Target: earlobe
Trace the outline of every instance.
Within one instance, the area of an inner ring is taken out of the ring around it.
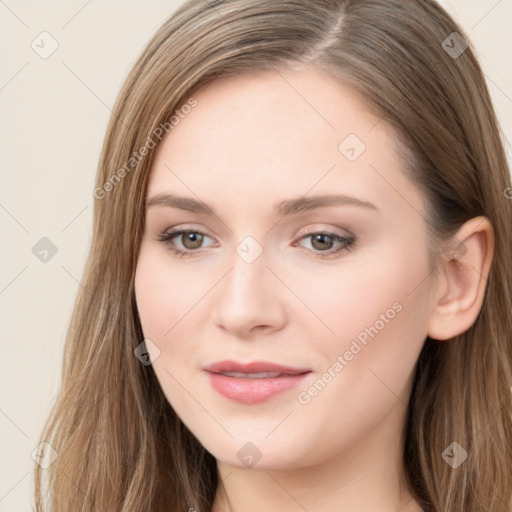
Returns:
[[[439,270],[441,275],[435,298],[434,308],[430,316],[428,327],[428,336],[433,339],[440,340],[448,340],[468,330],[474,323],[481,309],[494,250],[494,232],[490,222],[486,217],[480,216],[466,222],[449,242],[447,249],[443,252]]]

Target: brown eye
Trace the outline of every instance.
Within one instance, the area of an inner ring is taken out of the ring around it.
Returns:
[[[322,251],[323,250],[328,250],[332,248],[334,241],[332,236],[327,234],[315,234],[311,235],[312,245],[315,249]]]
[[[181,257],[187,257],[199,254],[203,248],[203,242],[210,237],[201,231],[189,230],[182,229],[184,230],[167,231],[158,235],[157,240],[165,243],[168,249]]]
[[[203,232],[191,230],[177,230],[163,233],[158,236],[157,240],[164,242],[170,250],[181,257],[186,257],[201,254],[205,238],[211,238]],[[299,241],[311,239],[311,250],[317,257],[329,257],[334,256],[338,253],[350,250],[355,242],[355,236],[343,236],[335,233],[327,232],[311,232],[301,237]],[[334,246],[338,243],[338,247]]]
[[[183,246],[187,249],[193,250],[201,247],[204,237],[204,235],[197,232],[189,231],[187,232],[180,233]]]
[[[317,257],[328,257],[333,256],[342,251],[351,249],[355,242],[355,236],[343,236],[335,233],[327,232],[311,232],[301,237],[299,241],[310,240],[311,250]]]

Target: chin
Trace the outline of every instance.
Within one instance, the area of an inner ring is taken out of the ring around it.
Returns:
[[[220,442],[216,439],[211,439],[207,442],[202,442],[203,446],[220,462],[243,469],[268,470],[295,468],[301,463],[304,453],[297,451],[297,446],[302,444],[288,436],[275,436],[274,439],[267,438],[269,430],[264,435],[251,435],[250,430],[246,430],[242,438],[237,437]]]

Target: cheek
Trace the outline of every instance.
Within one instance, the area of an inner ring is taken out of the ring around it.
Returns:
[[[141,247],[135,275],[135,293],[137,308],[144,338],[149,339],[158,347],[158,358],[152,358],[154,370],[169,400],[174,393],[179,395],[180,390],[172,376],[185,384],[197,371],[202,361],[200,358],[205,348],[200,344],[205,337],[200,331],[207,326],[208,313],[211,306],[209,294],[222,276],[222,272],[211,269],[200,269],[197,264],[172,260],[166,252],[146,242]],[[147,350],[152,357],[151,348]]]
[[[340,272],[337,282],[325,281],[324,296],[316,303],[317,311],[323,311],[323,318],[336,334],[323,336],[324,343],[316,343],[316,351],[321,350],[325,360],[324,375],[319,381],[307,383],[323,390],[319,393],[311,388],[304,388],[303,403],[312,403],[307,409],[320,411],[329,409],[329,403],[338,403],[356,416],[361,409],[361,404],[371,403],[376,418],[392,406],[398,395],[406,403],[408,387],[418,357],[425,340],[428,315],[428,296],[426,288],[429,267],[427,255],[420,254],[413,257],[410,252],[399,250],[399,244],[379,252],[379,257],[366,262],[359,260],[350,271]],[[334,425],[341,421],[339,413],[333,412]]]
[[[326,345],[332,350],[343,349],[343,344],[376,323],[379,330],[391,323],[399,324],[405,320],[411,310],[417,313],[427,309],[425,294],[425,279],[429,274],[429,267],[427,255],[421,253],[413,255],[401,245],[399,240],[394,240],[374,251],[367,251],[364,255],[355,253],[340,261],[339,265],[327,267],[319,270],[298,272],[292,265],[279,267],[279,274],[285,283],[293,283],[293,291],[302,300],[309,311],[298,321],[312,328],[316,324],[319,336],[333,340]],[[299,320],[296,314],[292,321]],[[417,243],[421,248],[421,240]],[[401,310],[399,315],[397,309]]]
[[[316,321],[323,334],[317,337],[312,350],[323,357],[324,367],[320,370],[330,372],[325,378],[330,388],[316,404],[328,407],[329,400],[340,400],[351,403],[355,414],[359,405],[369,396],[380,397],[376,400],[395,399],[391,389],[398,395],[404,394],[427,333],[428,308],[426,277],[430,274],[427,252],[413,255],[396,243],[379,251],[378,258],[370,254],[366,260],[354,258],[354,267],[333,273],[330,279],[303,281],[303,287],[299,293],[305,293],[308,288],[309,305],[333,333]],[[321,382],[318,387],[323,389]],[[350,394],[345,393],[350,388]]]
[[[187,385],[189,377],[187,364],[198,347],[190,328],[198,322],[192,322],[194,311],[192,305],[198,300],[197,296],[199,291],[197,285],[178,270],[176,265],[171,265],[165,255],[143,243],[139,256],[135,277],[135,294],[138,313],[144,337],[153,343],[146,343],[154,372],[169,403],[181,410],[185,407],[187,398],[178,382]]]
[[[143,244],[138,260],[135,277],[135,291],[137,307],[142,328],[145,336],[157,340],[170,339],[174,328],[187,314],[193,303],[197,301],[197,296],[200,291],[198,283],[182,272],[166,258],[165,252],[155,251]]]

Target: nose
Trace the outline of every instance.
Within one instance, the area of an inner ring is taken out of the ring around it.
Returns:
[[[242,251],[234,253],[230,261],[231,269],[217,287],[217,296],[215,301],[214,320],[218,327],[239,338],[246,338],[255,334],[268,333],[282,329],[286,322],[286,298],[283,284],[276,276],[274,271],[269,268],[268,253],[264,251],[252,261]]]

